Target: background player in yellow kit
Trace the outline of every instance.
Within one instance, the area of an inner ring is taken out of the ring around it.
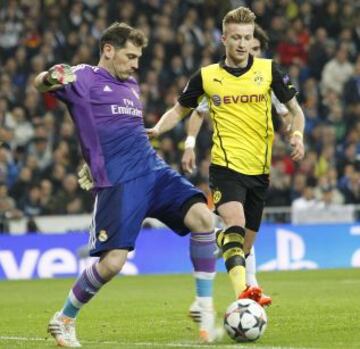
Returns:
[[[271,115],[271,90],[281,102],[285,104],[293,116],[292,134],[289,141],[293,149],[291,156],[294,161],[302,160],[304,153],[303,137],[304,123],[304,115],[295,97],[296,91],[287,75],[283,74],[271,59],[255,58],[249,53],[252,45],[256,17],[248,8],[240,7],[227,13],[223,20],[223,40],[226,56],[219,62],[200,69],[190,80],[175,106],[165,113],[156,126],[148,130],[149,136],[157,136],[173,128],[179,120],[197,106],[203,96],[208,97],[210,113],[213,124],[213,145],[211,153],[210,184],[216,209],[227,227],[217,237],[218,245],[222,250],[226,266],[237,298],[251,298],[262,304],[263,298],[261,288],[254,286],[246,287],[245,268],[245,255],[249,253],[260,225],[266,192],[269,184],[269,177],[271,154],[274,132]]]

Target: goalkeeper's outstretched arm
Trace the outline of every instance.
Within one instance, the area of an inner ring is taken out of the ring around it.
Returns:
[[[64,64],[57,64],[52,67],[47,71],[42,72],[35,77],[34,81],[34,85],[38,90],[40,92],[46,92],[55,90],[60,88],[67,84],[74,82],[76,79],[76,75],[72,71],[71,66]]]

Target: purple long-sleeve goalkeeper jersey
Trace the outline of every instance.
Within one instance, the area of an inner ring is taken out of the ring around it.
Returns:
[[[144,127],[139,87],[135,79],[131,78],[123,81],[116,79],[106,70],[100,67],[82,64],[72,68],[76,76],[76,81],[52,92],[58,98],[66,104],[76,127],[81,146],[83,156],[90,167],[96,188],[113,186],[138,177],[166,166],[164,162],[159,158],[149,142]]]

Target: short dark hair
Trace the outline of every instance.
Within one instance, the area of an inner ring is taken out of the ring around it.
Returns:
[[[110,44],[117,48],[123,48],[126,44],[127,41],[129,41],[138,47],[144,47],[148,44],[148,40],[143,32],[128,25],[125,23],[115,22],[110,26],[104,30],[100,39],[100,52],[102,52],[105,44]]]
[[[265,31],[262,28],[262,27],[257,24],[255,24],[254,34],[254,38],[258,40],[259,40],[261,50],[266,50],[268,47],[269,42],[269,38]]]

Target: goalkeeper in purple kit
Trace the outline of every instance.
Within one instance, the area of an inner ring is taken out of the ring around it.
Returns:
[[[206,199],[202,193],[159,158],[150,144],[144,127],[139,85],[131,75],[137,69],[142,51],[148,41],[142,32],[123,23],[115,23],[105,30],[100,40],[100,60],[97,66],[83,64],[75,67],[59,64],[40,74],[35,79],[35,87],[42,92],[49,92],[65,103],[75,124],[83,155],[91,173],[94,183],[95,201],[89,241],[90,255],[100,257],[99,261],[86,269],[72,287],[62,309],[53,316],[48,325],[48,331],[55,339],[57,344],[64,347],[80,347],[75,331],[75,319],[80,309],[109,281],[121,271],[129,251],[133,250],[144,218],[153,217],[163,222],[181,237],[190,233],[190,254],[194,269],[196,288],[196,298],[201,307],[200,339],[205,342],[213,342],[217,336],[212,296],[212,288],[215,275],[216,249],[213,218],[206,204]]]

